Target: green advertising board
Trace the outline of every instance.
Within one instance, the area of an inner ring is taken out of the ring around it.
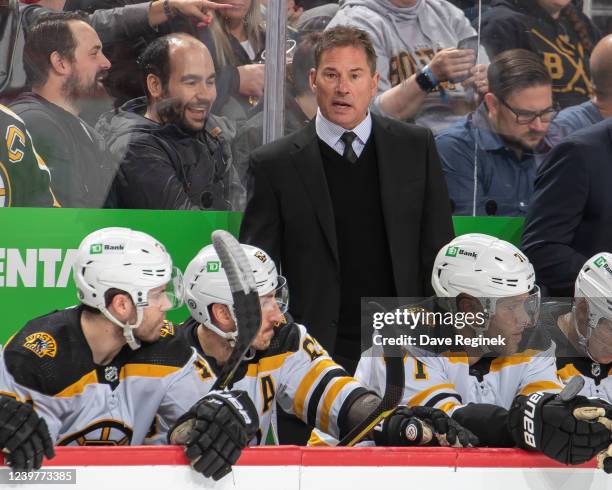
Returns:
[[[71,266],[76,249],[84,236],[97,229],[110,226],[124,226],[149,233],[165,245],[177,266],[183,270],[191,258],[204,246],[211,243],[211,232],[217,229],[225,229],[237,236],[242,213],[167,211],[60,209],[14,209],[0,209],[0,310],[1,314],[0,339],[1,344],[28,320],[52,311],[76,304],[77,298],[71,272]],[[187,311],[184,307],[169,314],[172,320],[186,319]]]
[[[97,229],[110,226],[123,226],[147,232],[162,242],[171,254],[176,265],[183,271],[191,258],[204,246],[210,243],[211,232],[217,229],[226,229],[237,237],[242,213],[168,211],[61,209],[0,209],[0,310],[1,314],[0,331],[0,344],[30,319],[76,303],[76,294],[71,273],[71,267],[76,249],[84,236]],[[523,224],[521,219],[456,217],[454,221],[456,233],[482,232],[504,238],[516,244],[520,239]],[[185,319],[188,313],[184,307],[168,315],[173,321]]]

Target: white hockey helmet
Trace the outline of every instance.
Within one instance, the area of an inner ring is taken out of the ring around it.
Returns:
[[[432,285],[437,297],[455,298],[463,292],[479,299],[489,320],[495,313],[496,299],[516,296],[528,293],[529,308],[534,324],[537,317],[540,301],[540,291],[535,282],[535,273],[532,265],[517,247],[503,240],[485,234],[473,233],[459,236],[443,247],[436,256],[432,273]],[[482,328],[487,329],[488,320]]]
[[[185,271],[184,279],[185,289],[185,298],[189,311],[194,319],[218,335],[234,343],[238,335],[238,331],[224,332],[212,323],[209,310],[209,306],[216,303],[232,306],[233,300],[228,280],[213,245],[204,246],[188,265]],[[253,246],[242,244],[243,249],[251,265],[260,297],[274,293],[274,300],[283,314],[288,310],[289,296],[285,277],[277,274],[277,270],[273,261],[265,251]],[[266,308],[263,302],[261,308]],[[229,310],[233,314],[233,307]]]
[[[588,318],[586,335],[582,333],[576,323],[576,330],[580,344],[588,351],[587,345],[590,337],[602,319],[606,319],[612,321],[612,254],[604,252],[595,255],[586,261],[579,273],[575,285],[575,298],[585,298],[588,305]]]
[[[126,228],[116,227],[99,229],[85,237],[79,246],[73,269],[73,275],[80,302],[97,309],[109,320],[123,329],[123,333],[132,350],[138,348],[140,343],[133,334],[133,330],[141,324],[143,316],[143,309],[157,299],[150,296],[149,291],[164,285],[168,286],[162,297],[168,302],[167,310],[181,306],[183,298],[182,278],[180,271],[172,266],[172,260],[162,244],[147,234]],[[105,294],[111,287],[128,293],[137,309],[137,319],[135,324],[121,323],[106,307]]]

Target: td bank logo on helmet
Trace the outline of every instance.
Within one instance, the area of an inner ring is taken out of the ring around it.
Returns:
[[[445,255],[451,257],[456,257],[460,255],[473,258],[476,259],[478,255],[476,252],[471,251],[467,251],[459,247],[453,246],[449,246],[446,251]]]
[[[105,252],[122,252],[126,247],[122,244],[92,244],[90,247],[90,254],[101,254]]]
[[[603,267],[609,274],[612,274],[612,269],[608,264],[606,259],[604,256],[600,256],[594,261],[594,265],[599,268]]]

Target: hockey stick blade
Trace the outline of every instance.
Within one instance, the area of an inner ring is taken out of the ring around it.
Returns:
[[[212,235],[213,245],[221,261],[222,266],[228,279],[233,300],[233,308],[237,323],[238,335],[236,343],[230,356],[212,389],[214,390],[227,388],[231,382],[237,369],[249,350],[251,344],[258,332],[261,324],[261,310],[260,301],[253,272],[248,259],[240,243],[229,233],[223,230],[215,230]]]
[[[386,378],[385,391],[382,399],[380,403],[362,422],[357,425],[344,437],[339,441],[338,446],[353,446],[360,441],[384,418],[395,409],[402,399],[405,381],[404,376],[404,362],[402,356],[384,356],[386,368]]]

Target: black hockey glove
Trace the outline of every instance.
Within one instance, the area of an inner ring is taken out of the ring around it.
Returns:
[[[44,457],[50,459],[55,456],[53,444],[45,420],[37,415],[30,404],[20,402],[11,397],[4,395],[0,395],[0,448],[5,454],[6,464],[16,471],[30,471],[40,469]]]
[[[170,432],[169,437],[170,444],[180,444],[185,445],[185,452],[193,468],[207,477],[212,477],[215,481],[222,478],[231,471],[231,467],[238,459],[242,450],[255,435],[259,425],[258,413],[253,403],[245,391],[217,391],[211,392],[201,399],[186,413],[180,418]]]
[[[612,405],[602,400],[587,398],[583,396],[573,396],[569,401],[556,394],[537,392],[527,396],[518,396],[511,407],[508,418],[509,430],[517,446],[529,450],[537,450],[564,464],[580,464],[590,460],[608,447],[611,441],[611,431],[599,421],[599,417],[607,419],[612,415]]]
[[[377,446],[400,446],[433,445],[460,447],[471,447],[479,445],[478,438],[471,432],[452,419],[444,412],[438,409],[422,406],[411,407],[399,406],[373,429],[373,436]]]

